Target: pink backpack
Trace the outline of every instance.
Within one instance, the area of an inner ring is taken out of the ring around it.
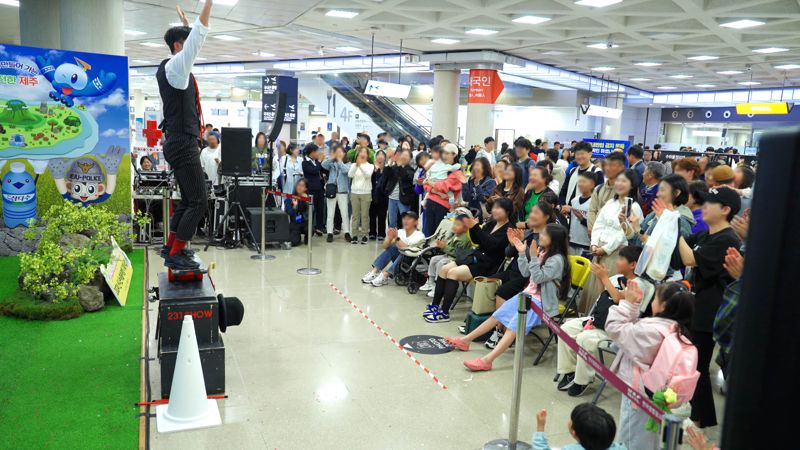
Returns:
[[[653,392],[667,388],[671,388],[678,396],[677,402],[671,406],[675,407],[684,404],[692,398],[700,375],[697,370],[698,354],[695,346],[688,343],[678,335],[676,324],[671,326],[656,326],[664,338],[653,362],[649,368],[642,372],[637,366],[634,371],[634,387],[638,389],[639,377],[647,389]]]

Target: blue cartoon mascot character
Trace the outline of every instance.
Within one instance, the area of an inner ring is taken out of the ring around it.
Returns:
[[[55,68],[49,57],[37,56],[36,61],[40,72],[51,84],[54,90],[49,93],[51,98],[69,107],[74,105],[73,98],[84,97],[94,97],[102,95],[111,90],[116,83],[117,77],[115,73],[100,70],[96,75],[92,70],[92,66],[81,59],[74,57],[76,64],[64,63]]]
[[[59,193],[66,199],[84,206],[103,202],[111,196],[115,190],[119,166],[125,151],[120,147],[110,147],[106,154],[97,156],[97,160],[85,157],[72,160],[61,158],[50,160],[48,167],[53,177]],[[105,167],[105,175],[102,171]]]
[[[24,163],[19,162],[15,162],[10,165],[10,169],[2,179],[2,200],[3,220],[6,227],[13,228],[21,225],[28,226],[30,219],[36,219],[37,211],[36,186],[34,177],[26,171]]]

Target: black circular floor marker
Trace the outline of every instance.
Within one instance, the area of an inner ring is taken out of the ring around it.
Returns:
[[[443,337],[431,335],[412,335],[401,339],[399,343],[404,349],[416,353],[434,355],[448,353],[454,349],[446,343]]]

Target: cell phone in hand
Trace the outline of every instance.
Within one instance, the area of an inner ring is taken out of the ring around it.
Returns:
[[[626,217],[630,217],[632,210],[633,199],[630,197],[625,197],[625,203],[623,212],[625,216]]]

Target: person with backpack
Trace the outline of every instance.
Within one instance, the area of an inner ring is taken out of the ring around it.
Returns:
[[[696,370],[697,350],[691,342],[688,327],[692,319],[695,301],[694,296],[684,284],[679,282],[666,283],[658,286],[652,304],[652,317],[640,318],[640,306],[644,295],[637,281],[630,281],[624,291],[624,297],[618,304],[610,307],[604,330],[620,348],[611,369],[624,381],[642,395],[651,398],[653,393],[668,387],[677,393],[678,401],[670,407],[682,404],[691,399],[700,373]],[[656,450],[660,448],[660,435],[644,429],[649,417],[641,408],[635,407],[628,397],[622,396],[620,409],[618,438],[628,449],[645,450]]]
[[[591,269],[592,273],[605,289],[597,299],[588,317],[580,317],[568,320],[562,324],[562,330],[578,342],[580,346],[588,352],[597,356],[600,342],[609,339],[605,329],[608,312],[611,306],[618,304],[623,297],[623,291],[629,280],[637,279],[634,270],[642,250],[640,246],[627,246],[620,249],[616,264],[617,275],[609,276],[609,271],[605,266],[592,262]],[[595,376],[595,372],[585,360],[578,358],[576,353],[562,340],[558,340],[557,374],[561,375],[557,386],[558,391],[566,391],[570,397],[576,397],[585,393]],[[648,283],[639,286],[652,286]]]

